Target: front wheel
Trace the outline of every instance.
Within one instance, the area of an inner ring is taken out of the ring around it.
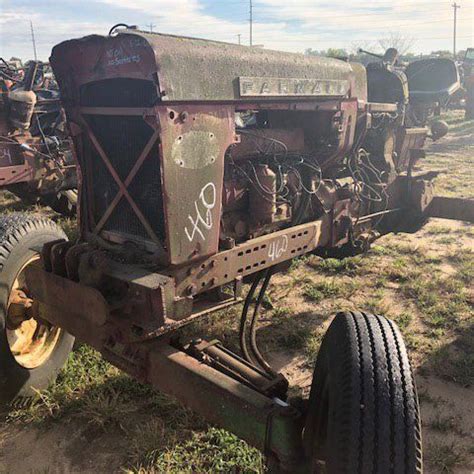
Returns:
[[[356,312],[338,313],[324,337],[315,368],[304,435],[305,450],[315,473],[323,463],[328,474],[351,473],[392,473],[409,474],[422,472],[422,458],[419,408],[415,384],[404,343],[396,325],[391,321],[381,316]]]
[[[73,346],[74,338],[65,331],[38,318],[37,311],[38,306],[29,294],[25,279],[25,268],[39,259],[38,250],[47,242],[60,239],[67,239],[64,233],[54,222],[39,216],[24,214],[11,214],[0,218],[0,405],[7,404],[17,397],[33,395],[36,389],[44,389],[55,377],[65,362]]]

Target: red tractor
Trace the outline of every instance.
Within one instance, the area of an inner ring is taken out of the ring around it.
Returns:
[[[268,363],[257,342],[259,309],[273,274],[287,270],[293,259],[311,253],[326,257],[363,253],[382,233],[418,228],[430,215],[474,221],[473,202],[433,196],[432,173],[415,172],[414,165],[423,158],[425,141],[442,136],[443,128],[430,132],[423,123],[413,124],[409,116],[411,83],[418,112],[421,99],[448,90],[460,82],[456,71],[443,64],[420,68],[412,83],[404,72],[384,64],[367,68],[335,59],[312,57],[205,40],[142,32],[127,27],[105,36],[94,35],[61,43],[52,50],[51,63],[59,85],[79,168],[79,240],[70,243],[59,228],[43,218],[13,214],[0,221],[0,399],[5,402],[47,385],[65,361],[75,337],[95,347],[106,359],[142,382],[175,397],[213,423],[225,427],[264,452],[271,467],[287,472],[317,472],[323,462],[328,473],[418,473],[422,471],[420,417],[415,382],[402,336],[394,323],[382,316],[358,311],[337,313],[324,338],[317,358],[310,398],[300,405],[288,398],[288,380]],[[239,355],[212,338],[185,339],[179,330],[206,315],[242,303]],[[420,75],[440,73],[443,80],[420,82]]]

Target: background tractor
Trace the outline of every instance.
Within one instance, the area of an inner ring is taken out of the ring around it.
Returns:
[[[32,203],[40,202],[49,206],[59,213],[69,216],[75,215],[77,199],[75,167],[71,147],[71,143],[66,129],[64,112],[60,104],[59,92],[50,68],[48,64],[34,61],[30,61],[24,68],[0,59],[0,188],[6,189],[27,202]]]

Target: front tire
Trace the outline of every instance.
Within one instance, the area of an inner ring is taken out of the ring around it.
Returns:
[[[304,435],[305,450],[312,463],[313,472],[317,470],[318,463],[324,461],[327,473],[334,474],[344,473],[371,474],[399,473],[408,474],[422,472],[422,458],[419,408],[415,384],[404,343],[396,325],[391,321],[381,316],[356,312],[346,312],[337,314],[324,337],[315,368]]]
[[[64,232],[53,222],[40,216],[18,213],[0,217],[0,405],[6,405],[18,397],[34,395],[35,391],[46,388],[55,378],[58,372],[64,364],[73,345],[74,338],[65,331],[33,317],[35,305],[29,297],[23,272],[27,266],[39,258],[38,250],[47,242],[60,239],[66,239]]]

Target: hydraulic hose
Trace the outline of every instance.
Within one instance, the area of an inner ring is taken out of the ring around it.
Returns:
[[[250,345],[252,353],[255,358],[259,364],[267,373],[273,377],[277,377],[278,373],[273,370],[269,363],[265,360],[260,351],[257,344],[256,335],[259,308],[266,292],[268,286],[273,273],[273,269],[269,268],[266,272],[265,277],[256,302],[251,322],[250,331]]]
[[[248,362],[253,363],[253,361],[248,350],[247,345],[245,334],[248,312],[250,306],[252,302],[255,291],[262,278],[262,274],[258,273],[255,277],[250,289],[245,300],[240,323],[239,338],[241,350],[244,357]]]

